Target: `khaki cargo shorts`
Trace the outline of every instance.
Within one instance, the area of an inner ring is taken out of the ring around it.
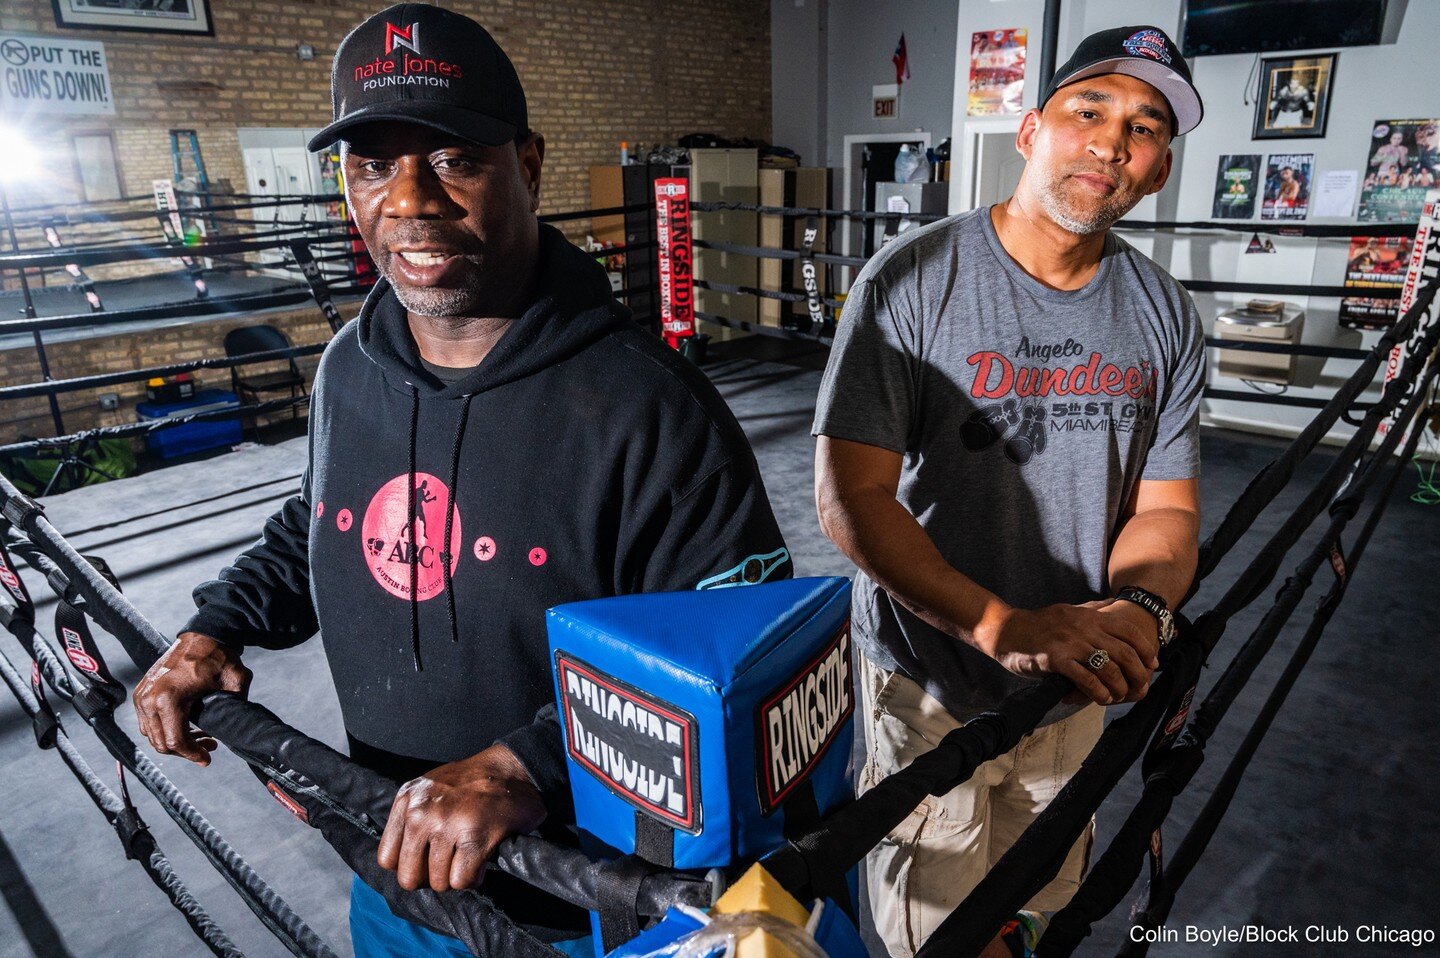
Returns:
[[[1074,715],[1029,734],[1010,752],[981,766],[973,777],[941,798],[928,797],[866,857],[869,898],[876,929],[894,958],[908,958],[977,884],[1078,769],[1099,738],[1103,728],[1103,710],[1091,704]],[[907,677],[878,668],[859,655],[867,760],[857,785],[860,794],[938,744],[945,734],[962,725],[940,703]],[[1027,910],[1054,912],[1069,902],[1087,870],[1094,827],[1093,820],[1068,855],[1057,877],[1025,906]]]

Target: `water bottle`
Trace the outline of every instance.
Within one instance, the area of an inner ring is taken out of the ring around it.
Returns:
[[[909,181],[920,161],[918,156],[911,148],[910,143],[903,143],[896,158],[894,169],[894,180],[898,183],[905,183]]]

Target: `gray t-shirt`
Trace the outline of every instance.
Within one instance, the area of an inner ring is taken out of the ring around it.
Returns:
[[[1204,377],[1203,329],[1192,300],[1174,278],[1111,233],[1096,276],[1080,290],[1056,291],[1028,276],[1002,248],[987,208],[931,224],[893,241],[865,266],[846,300],[818,401],[813,433],[884,448],[904,455],[897,499],[917,518],[948,563],[1010,604],[1032,609],[1055,603],[1079,603],[1110,595],[1106,569],[1121,510],[1140,479],[1177,480],[1199,475],[1198,412]],[[971,647],[925,624],[861,573],[855,582],[852,629],[857,645],[880,667],[899,670],[920,683],[962,721],[1029,683]],[[1056,721],[1076,709],[1061,705],[1046,718]]]

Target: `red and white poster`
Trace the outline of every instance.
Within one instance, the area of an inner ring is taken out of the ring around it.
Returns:
[[[655,194],[662,333],[673,347],[681,339],[695,335],[692,240],[688,194],[688,180],[684,178],[662,178],[655,181]]]
[[[1415,302],[1419,292],[1424,286],[1440,277],[1440,189],[1431,189],[1426,193],[1411,251],[1398,309],[1398,316],[1403,316]],[[1418,344],[1440,314],[1440,305],[1433,301],[1407,341],[1396,345],[1388,358],[1384,381],[1387,386],[1398,374],[1404,362],[1410,344]],[[1387,431],[1394,417],[1387,417],[1378,428],[1381,435]]]
[[[972,33],[967,111],[968,116],[1017,115],[1023,112],[1022,104],[1026,58],[1027,28],[1011,28]]]
[[[1408,237],[1352,237],[1350,244],[1344,284],[1346,288],[1360,290],[1360,294],[1342,299],[1339,314],[1339,325],[1353,329],[1376,330],[1386,328],[1394,323],[1398,315],[1397,300],[1367,296],[1364,291],[1379,289],[1402,290],[1410,257],[1412,239]]]

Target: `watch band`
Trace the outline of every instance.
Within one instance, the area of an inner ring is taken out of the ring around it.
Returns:
[[[1158,629],[1158,636],[1161,646],[1167,645],[1174,635],[1174,618],[1162,598],[1147,590],[1134,586],[1127,586],[1118,591],[1116,598],[1122,600],[1129,601],[1143,608],[1156,618]]]

